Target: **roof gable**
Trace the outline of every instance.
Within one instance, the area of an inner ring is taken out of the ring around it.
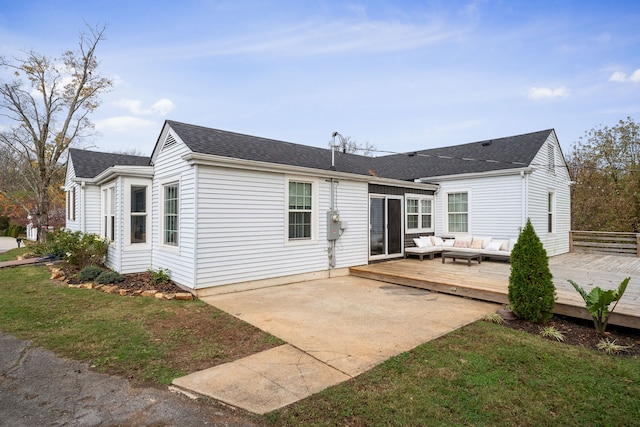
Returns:
[[[73,165],[76,178],[94,178],[102,172],[111,167],[116,166],[146,166],[150,165],[148,157],[120,154],[99,152],[93,151],[69,148],[69,158]]]

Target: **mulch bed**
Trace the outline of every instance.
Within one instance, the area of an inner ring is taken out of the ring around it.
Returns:
[[[561,316],[554,316],[551,320],[543,325],[534,324],[520,319],[510,320],[505,322],[505,326],[540,336],[541,330],[546,327],[553,326],[564,335],[564,344],[580,346],[592,349],[596,349],[599,342],[603,339],[615,340],[616,344],[628,347],[617,354],[624,356],[640,356],[640,331],[634,329],[624,328],[613,325],[608,326],[604,336],[600,335],[596,332],[592,321]]]
[[[144,291],[151,290],[168,294],[170,293],[187,292],[171,281],[163,283],[153,284],[152,279],[153,277],[151,273],[147,272],[140,273],[127,274],[123,275],[125,280],[114,284],[118,286],[119,289],[125,289],[131,292],[138,290]],[[68,266],[63,266],[63,270],[67,279],[66,283],[74,285],[82,284],[84,282],[77,278],[78,271]]]

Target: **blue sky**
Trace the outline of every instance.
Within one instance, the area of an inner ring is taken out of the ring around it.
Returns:
[[[149,155],[165,119],[327,148],[333,130],[360,143],[368,142],[385,151],[399,152],[450,145],[555,128],[565,152],[588,130],[599,125],[612,125],[629,115],[637,121],[640,110],[640,1],[454,1],[194,1],[33,1],[6,1],[0,12],[0,53],[6,56],[17,54],[19,49],[32,49],[54,57],[75,46],[86,22],[92,25],[107,23],[107,39],[97,48],[102,73],[117,82],[111,92],[102,96],[102,105],[91,117],[98,133],[86,144],[105,151],[137,150]]]

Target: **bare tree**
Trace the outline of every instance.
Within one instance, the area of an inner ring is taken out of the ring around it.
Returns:
[[[112,82],[107,78],[99,75],[96,51],[99,42],[103,40],[106,26],[90,28],[88,33],[81,33],[77,49],[67,51],[59,58],[49,58],[32,50],[25,51],[21,57],[6,58],[0,56],[0,66],[9,71],[15,78],[11,81],[0,81],[0,115],[11,122],[0,134],[0,145],[6,147],[15,161],[16,173],[22,177],[20,184],[23,190],[33,195],[33,202],[30,206],[12,196],[16,189],[7,187],[4,180],[0,180],[0,194],[22,205],[32,216],[38,228],[38,241],[44,241],[46,235],[40,231],[47,224],[51,202],[49,189],[64,166],[64,156],[70,145],[87,137],[93,127],[87,116],[99,106],[99,96],[111,88]]]
[[[359,154],[365,156],[371,157],[376,150],[376,146],[370,142],[366,142],[362,144],[354,140],[352,140],[350,136],[342,137],[337,131],[334,135],[338,137],[338,144],[335,146],[333,141],[329,141],[329,146],[334,148],[337,151],[344,153]]]

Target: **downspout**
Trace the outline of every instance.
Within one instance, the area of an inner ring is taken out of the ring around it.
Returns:
[[[529,217],[528,209],[529,203],[528,204],[529,194],[529,181],[528,179],[529,173],[521,170],[522,186],[522,196],[521,219],[521,223],[520,232],[524,227]]]
[[[81,224],[80,225],[80,229],[82,233],[86,233],[86,222],[85,201],[86,193],[85,188],[86,184],[84,180],[80,184],[80,220]]]
[[[199,232],[198,228],[199,208],[199,190],[199,169],[198,165],[194,165],[194,220],[194,230],[193,255],[193,288],[197,293],[198,287],[198,254],[199,238],[198,240]]]

